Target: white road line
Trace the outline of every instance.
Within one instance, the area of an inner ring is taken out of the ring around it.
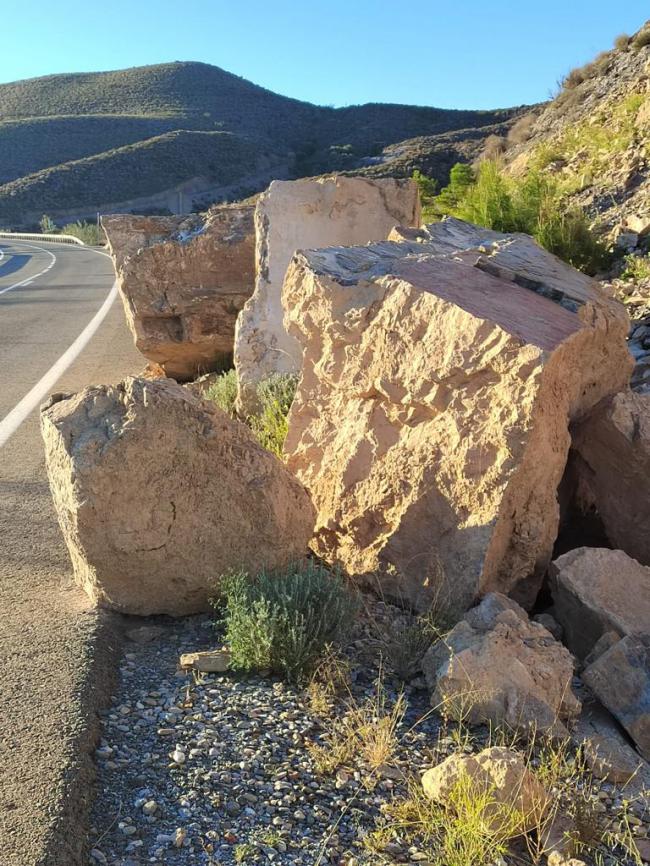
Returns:
[[[0,289],[0,296],[16,288],[27,285],[33,280],[45,274],[56,262],[56,256],[49,250],[35,245],[22,242],[16,242],[21,244],[24,246],[30,247],[46,253],[50,256],[52,260],[48,266],[38,273],[30,277],[3,289]]]
[[[52,390],[58,380],[79,355],[96,332],[110,309],[118,294],[117,280],[102,305],[93,318],[70,346],[33,388],[28,393],[0,422],[0,447],[2,447],[24,421]]]

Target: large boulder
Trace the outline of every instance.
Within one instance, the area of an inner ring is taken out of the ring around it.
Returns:
[[[595,509],[611,544],[624,551],[645,565],[650,565],[650,393],[642,394],[626,390],[600,404],[572,429],[572,469],[577,478],[577,501],[583,512]]]
[[[235,364],[238,376],[240,409],[247,412],[255,407],[255,386],[274,373],[294,373],[300,370],[301,347],[297,340],[288,334],[283,322],[281,292],[286,270],[293,253],[300,249],[343,244],[350,245],[385,239],[395,224],[418,225],[420,216],[418,188],[413,180],[375,179],[336,176],[292,181],[273,181],[266,192],[259,198],[255,213],[257,274],[254,294],[246,304],[238,321],[235,342]]]
[[[183,381],[219,367],[233,351],[236,318],[254,288],[254,235],[252,206],[227,205],[212,208],[205,217],[146,217],[126,215],[103,216],[102,221],[116,269],[127,320],[134,336],[136,346],[149,361],[160,365],[168,375]]]
[[[574,719],[580,711],[580,703],[572,691],[573,663],[570,653],[540,624],[529,621],[525,611],[509,598],[496,593],[491,593],[442,639],[436,642],[425,654],[422,664],[425,678],[432,694],[431,704],[451,718],[471,724],[489,723],[510,728],[523,734],[545,733],[562,736],[567,733],[563,723]]]
[[[424,606],[436,597],[450,598],[465,609],[476,596],[492,590],[513,594],[526,605],[533,599],[549,562],[558,526],[557,489],[565,467],[570,441],[569,422],[627,383],[632,363],[626,347],[627,316],[621,304],[607,296],[596,282],[568,266],[523,235],[502,235],[454,219],[414,232],[402,232],[405,240],[297,253],[288,269],[283,294],[286,322],[303,351],[302,376],[291,412],[285,450],[289,467],[309,489],[318,512],[313,550],[363,580],[379,580],[385,592]]]
[[[571,551],[559,557],[551,564],[551,584],[557,618],[563,627],[564,641],[572,652],[580,659],[585,659],[604,635],[610,632],[616,632],[620,637],[642,633],[650,628],[650,570],[619,550],[583,547]]]
[[[55,395],[42,409],[41,422],[52,494],[77,581],[96,603],[127,613],[182,615],[204,610],[221,574],[240,567],[250,572],[278,567],[305,555],[315,516],[307,493],[277,458],[257,444],[247,427],[170,380],[128,379],[118,385],[90,387],[75,395]]]
[[[627,636],[616,642],[583,671],[582,679],[601,702],[617,719],[635,742],[640,753],[646,760],[650,761],[650,631],[646,630],[645,634]]]
[[[421,779],[425,795],[430,799],[451,809],[467,802],[471,796],[475,803],[484,803],[480,818],[487,828],[501,836],[513,837],[539,827],[542,822],[550,804],[550,797],[543,784],[526,765],[521,754],[505,747],[489,747],[476,754],[455,754],[424,773]]]

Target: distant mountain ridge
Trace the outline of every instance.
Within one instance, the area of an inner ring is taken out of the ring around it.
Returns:
[[[481,130],[510,123],[519,110],[470,111],[377,103],[333,109],[279,95],[219,68],[202,63],[178,62],[107,72],[54,75],[0,85],[0,225],[28,224],[46,210],[53,215],[79,216],[109,209],[173,210],[177,194],[185,209],[256,192],[275,177],[295,177],[335,171],[354,171],[391,161],[383,149],[414,139],[458,133],[455,144],[466,143],[460,130],[469,130],[468,141],[482,140]],[[439,171],[435,158],[427,171],[445,181],[449,159],[441,159]],[[403,159],[396,164],[397,173],[409,172],[418,165]]]

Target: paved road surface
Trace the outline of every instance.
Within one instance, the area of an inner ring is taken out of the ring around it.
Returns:
[[[94,710],[110,687],[112,670],[111,647],[115,647],[112,619],[89,608],[85,595],[72,586],[69,562],[55,518],[45,474],[37,411],[32,412],[0,449],[0,866],[78,866],[85,835],[85,814],[93,765],[87,755],[92,739]],[[0,239],[0,435],[3,421],[62,356],[104,304],[114,280],[111,259],[91,249],[42,243],[36,246]],[[143,360],[133,347],[118,298],[83,351],[51,390],[71,392],[91,383],[115,381],[142,368]]]

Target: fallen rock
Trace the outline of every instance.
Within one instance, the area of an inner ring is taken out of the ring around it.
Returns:
[[[76,581],[96,603],[127,613],[182,615],[205,610],[218,585],[219,575],[239,567],[251,572],[282,566],[304,555],[313,526],[313,510],[308,495],[277,458],[260,446],[245,425],[233,420],[215,406],[195,398],[183,387],[165,378],[152,382],[131,377],[118,385],[90,387],[75,395],[56,395],[42,408],[41,421],[50,485],[59,521],[71,556]]]
[[[616,784],[627,784],[637,771],[639,767],[639,760],[634,760],[628,749],[623,748],[620,742],[612,737],[595,735],[586,739],[583,745],[583,753],[586,765],[597,778]]]
[[[650,760],[650,633],[641,635],[626,636],[612,646],[583,671],[582,679],[601,702],[617,719],[635,742],[641,754],[646,760]]]
[[[577,476],[577,501],[584,512],[594,507],[599,516],[611,545],[624,551],[645,565],[650,565],[650,425],[650,393],[643,394],[626,390],[601,403],[572,430],[572,455]]]
[[[522,733],[546,733],[563,737],[568,735],[563,723],[576,717],[580,711],[580,703],[571,690],[573,663],[570,653],[540,624],[529,621],[524,610],[507,597],[491,592],[453,628],[446,637],[435,644],[425,654],[422,665],[427,683],[432,693],[431,704],[452,718],[471,724],[489,723],[506,726]]]
[[[650,622],[650,568],[643,566],[620,550],[581,547],[561,556],[551,564],[551,583],[556,615],[564,630],[564,642],[578,658],[585,659],[592,650],[599,639],[609,632],[614,632],[620,636],[637,634],[648,630]]]
[[[408,179],[375,179],[335,176],[291,181],[274,181],[260,197],[255,212],[257,277],[254,294],[246,304],[237,323],[235,343],[235,362],[239,384],[239,407],[245,414],[254,410],[256,405],[255,386],[275,373],[295,373],[300,371],[301,348],[296,339],[288,333],[283,322],[281,292],[286,270],[293,254],[299,249],[343,244],[350,245],[385,239],[395,224],[418,225],[420,216],[419,197],[416,183]]]
[[[482,819],[493,832],[513,837],[537,828],[543,820],[549,805],[549,795],[539,780],[526,766],[521,754],[505,747],[490,747],[475,755],[453,754],[437,766],[426,771],[421,778],[425,795],[430,799],[453,808],[454,795],[458,796],[459,791],[474,793],[486,802]]]
[[[129,629],[126,633],[127,638],[133,642],[144,645],[158,639],[165,633],[164,627],[149,625],[151,626],[145,626],[147,625]]]
[[[253,206],[226,206],[212,207],[203,221],[198,217],[144,217],[125,215],[103,216],[102,221],[116,269],[126,316],[138,349],[150,361],[161,366],[167,375],[184,381],[217,368],[233,350],[236,317],[254,288],[254,267]]]
[[[540,624],[549,631],[554,638],[559,641],[562,641],[563,633],[563,628],[557,621],[554,616],[549,613],[545,612],[533,617],[534,621]]]
[[[558,526],[557,489],[565,467],[570,442],[568,422],[626,384],[632,365],[625,342],[628,319],[622,305],[607,295],[596,282],[569,267],[522,235],[503,235],[452,219],[409,234],[417,239],[296,253],[288,270],[283,293],[286,323],[303,350],[302,376],[291,412],[285,450],[288,466],[310,491],[318,512],[313,549],[361,581],[380,582],[384,592],[425,608],[436,598],[450,599],[462,610],[491,589],[514,595],[528,606],[536,594],[549,561]]]
[[[219,650],[206,651],[181,654],[179,664],[182,669],[192,669],[198,672],[209,673],[220,673],[225,672],[229,669],[231,656],[230,652],[226,647]]]

